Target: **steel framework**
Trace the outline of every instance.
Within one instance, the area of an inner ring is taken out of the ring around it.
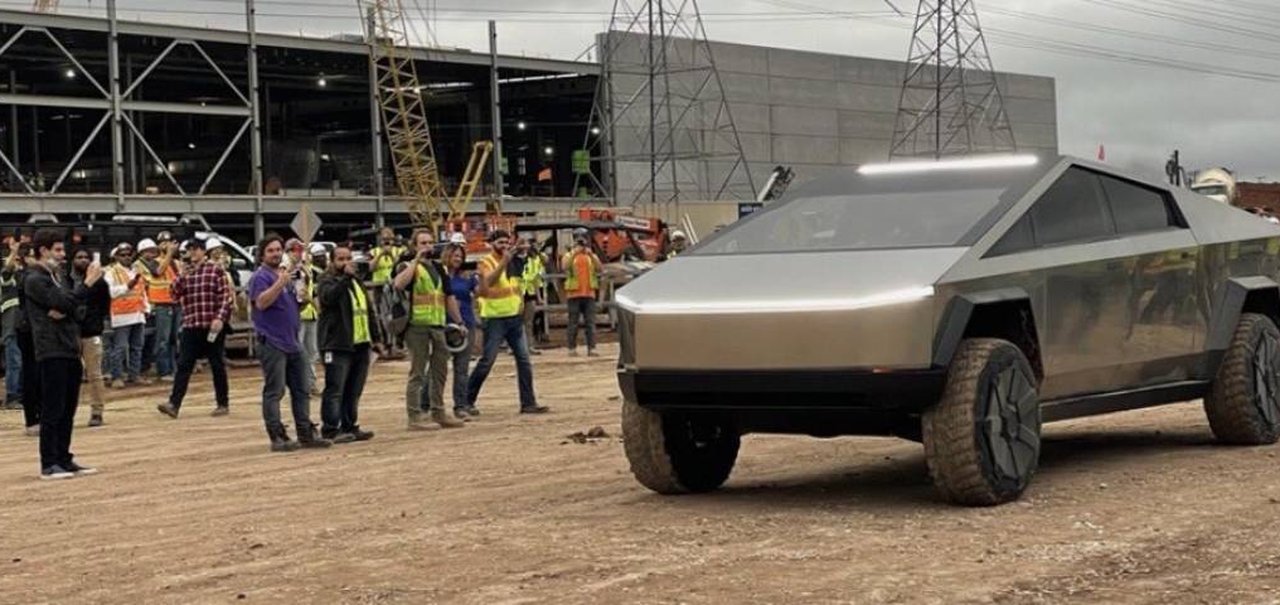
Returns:
[[[755,199],[755,187],[696,0],[615,0],[610,28],[598,41],[601,75],[585,144],[592,166],[603,166],[605,174],[598,176],[593,171],[578,174],[577,191],[587,180],[594,194],[620,202],[672,203],[687,199]]]
[[[416,223],[437,226],[441,219],[441,201],[447,198],[439,173],[426,112],[425,98],[428,93],[420,84],[410,47],[410,34],[402,0],[375,0],[367,6],[372,18],[368,20],[367,38],[375,71],[376,95],[381,111],[384,132],[390,148],[392,163],[400,195],[407,200],[410,217]]]
[[[920,0],[901,93],[890,159],[950,156],[1015,151],[1017,146],[980,24],[974,0]]]

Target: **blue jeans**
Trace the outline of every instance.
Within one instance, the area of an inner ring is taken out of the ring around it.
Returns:
[[[20,399],[23,391],[22,376],[22,357],[16,333],[12,333],[4,338],[5,380],[6,396],[15,399]]]
[[[175,350],[173,346],[175,339],[175,332],[178,327],[178,313],[176,307],[165,305],[156,305],[154,313],[155,328],[154,343],[155,350],[154,361],[157,373],[161,377],[172,375],[175,370]]]
[[[453,373],[452,394],[454,409],[459,410],[469,406],[468,395],[468,378],[470,362],[478,328],[471,325],[468,329],[466,348],[462,352],[452,354]]]
[[[119,380],[127,376],[128,380],[136,380],[140,375],[145,331],[145,323],[140,323],[133,325],[113,328],[112,343],[110,357],[110,375],[113,380]]]
[[[483,385],[489,374],[496,359],[501,342],[506,341],[515,358],[517,370],[520,404],[522,409],[535,408],[537,403],[534,391],[532,368],[522,316],[505,318],[487,319],[484,325],[484,345],[482,357],[471,374],[468,383],[468,405],[474,407]]]
[[[258,353],[264,376],[262,409],[264,422],[269,433],[273,427],[282,427],[280,404],[287,386],[290,395],[292,412],[296,430],[300,433],[309,430],[312,425],[309,414],[309,393],[310,387],[306,373],[304,356],[302,352],[287,353],[273,346],[264,339],[258,338]]]

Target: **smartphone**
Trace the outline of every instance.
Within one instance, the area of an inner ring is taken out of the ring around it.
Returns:
[[[93,252],[92,257],[92,262],[96,264],[100,264],[101,262],[101,253],[99,252]]]

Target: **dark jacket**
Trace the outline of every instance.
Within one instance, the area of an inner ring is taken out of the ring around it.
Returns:
[[[31,326],[36,360],[41,361],[52,359],[80,359],[81,352],[79,321],[83,318],[84,309],[82,301],[86,293],[83,283],[74,291],[64,278],[57,281],[44,264],[36,263],[29,267],[24,282],[24,305]],[[65,315],[60,320],[49,316],[49,310],[55,310]]]
[[[109,318],[111,297],[109,286],[104,279],[100,279],[93,287],[85,289],[83,302],[84,308],[84,316],[80,324],[80,338],[90,338],[103,335],[106,322]],[[84,276],[72,273],[71,283],[77,288],[83,287]]]
[[[318,348],[322,351],[350,352],[354,350],[353,338],[354,326],[351,287],[359,282],[345,275],[337,276],[326,272],[317,284],[317,298],[320,304],[320,310],[317,328]],[[372,298],[366,294],[366,305],[368,309],[370,327],[374,326]]]

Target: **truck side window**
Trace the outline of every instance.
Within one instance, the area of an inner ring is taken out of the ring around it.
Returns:
[[[1118,232],[1123,234],[1147,232],[1175,228],[1186,228],[1182,218],[1174,208],[1172,201],[1165,192],[1108,176],[1100,176],[1103,188],[1110,204]]]
[[[989,252],[988,257],[1000,256],[1019,252],[1034,248],[1095,241],[1115,237],[1116,233],[1098,174],[1073,166],[1065,172],[1035,203]]]

